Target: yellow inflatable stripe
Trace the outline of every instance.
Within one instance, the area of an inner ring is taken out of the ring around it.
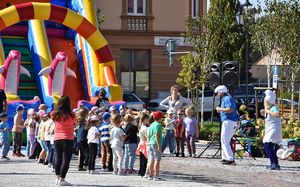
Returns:
[[[0,15],[2,18],[6,26],[7,27],[16,23],[20,22],[20,20],[19,15],[15,6],[11,6],[9,7],[4,9],[0,11]]]
[[[87,39],[88,42],[94,50],[95,51],[103,47],[108,44],[108,43],[100,32],[98,30],[95,32],[88,38]]]
[[[34,18],[40,20],[48,20],[50,16],[51,8],[48,3],[44,3],[32,2],[34,10]]]
[[[62,24],[67,26],[74,30],[76,30],[79,26],[81,23],[83,19],[84,18],[80,15],[74,12],[69,9],[68,9],[66,17],[63,23]]]

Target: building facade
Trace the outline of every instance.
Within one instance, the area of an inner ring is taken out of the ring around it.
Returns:
[[[191,47],[187,44],[181,36],[181,33],[185,32],[187,28],[184,21],[190,16],[195,17],[199,16],[204,12],[206,12],[207,6],[206,0],[112,0],[96,0],[96,6],[100,11],[100,15],[105,16],[105,21],[99,26],[102,33],[108,41],[117,64],[116,67],[118,80],[122,86],[124,92],[134,92],[141,98],[146,100],[156,97],[159,91],[168,91],[171,85],[175,84],[178,73],[181,67],[179,63],[175,61],[174,66],[169,67],[166,55],[163,54],[164,50],[164,44],[168,39],[172,38],[177,41],[178,51],[190,51]]]

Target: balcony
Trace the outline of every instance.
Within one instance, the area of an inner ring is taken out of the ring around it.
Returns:
[[[122,30],[136,32],[146,32],[150,30],[152,30],[152,23],[153,17],[141,16],[121,16],[122,22]]]

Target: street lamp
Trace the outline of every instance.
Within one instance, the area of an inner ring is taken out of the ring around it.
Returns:
[[[245,39],[245,77],[246,95],[246,106],[248,110],[249,108],[248,89],[248,72],[249,54],[249,50],[250,38],[251,36],[249,30],[249,24],[248,15],[249,11],[252,6],[252,4],[248,1],[250,0],[246,0],[244,4],[240,5],[238,12],[236,16],[237,20],[237,22],[242,30],[242,34],[244,35]]]

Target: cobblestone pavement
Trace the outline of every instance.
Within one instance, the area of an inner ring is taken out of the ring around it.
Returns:
[[[171,157],[165,156],[162,161],[161,170],[161,176],[165,181],[150,181],[135,175],[117,176],[107,172],[100,171],[100,159],[97,157],[96,166],[97,175],[90,175],[85,172],[81,172],[77,171],[77,162],[76,157],[72,160],[70,168],[66,179],[75,186],[89,186],[93,187],[98,186],[183,186],[187,187],[191,186],[195,186],[199,187],[204,186],[266,186],[271,187],[282,186],[286,187],[291,186],[300,186],[300,162],[286,161],[280,161],[282,171],[271,171],[264,169],[268,163],[268,159],[264,158],[258,158],[254,161],[252,158],[236,159],[237,166],[224,166],[219,163],[219,159],[203,158],[191,158]],[[29,160],[25,158],[13,158],[9,161],[0,161],[0,187],[13,186],[54,186],[55,180],[54,173],[46,166],[36,163],[35,160]],[[204,145],[197,144],[197,149],[202,150]],[[206,156],[215,152],[215,150],[208,150]],[[138,168],[138,159],[135,165]]]

